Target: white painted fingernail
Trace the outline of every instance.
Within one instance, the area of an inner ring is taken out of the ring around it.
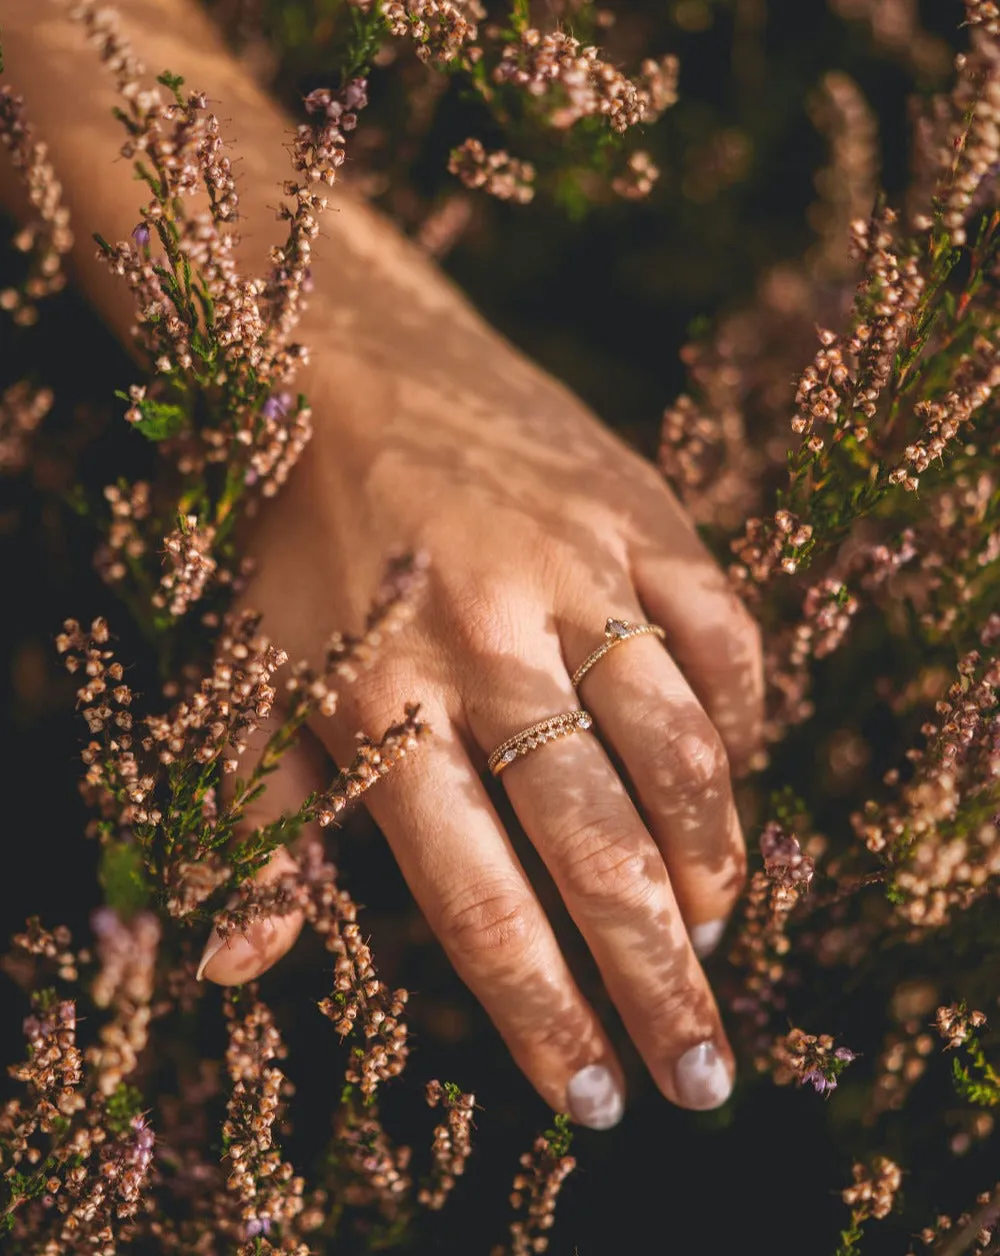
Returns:
[[[214,927],[203,952],[196,974],[197,981],[202,980],[206,968],[214,956],[225,946],[226,942]]]
[[[683,1106],[698,1110],[712,1109],[721,1105],[730,1095],[733,1084],[724,1060],[713,1041],[707,1040],[691,1048],[681,1056],[676,1065],[675,1076],[679,1099]]]
[[[571,1117],[579,1124],[598,1130],[606,1130],[618,1124],[624,1112],[624,1099],[615,1077],[605,1065],[593,1064],[580,1069],[570,1080],[567,1087],[567,1101]]]
[[[690,930],[690,938],[694,951],[699,958],[705,958],[714,951],[722,937],[727,923],[725,918],[722,918],[692,926]]]

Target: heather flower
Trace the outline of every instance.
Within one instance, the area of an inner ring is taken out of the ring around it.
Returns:
[[[161,578],[159,587],[151,599],[154,606],[168,607],[172,616],[179,617],[184,615],[190,606],[202,597],[217,568],[217,561],[212,555],[212,547],[215,540],[215,528],[210,526],[202,527],[196,515],[187,515],[164,539],[166,570]]]
[[[521,1169],[514,1178],[510,1202],[516,1216],[510,1227],[511,1243],[509,1249],[511,1256],[527,1256],[531,1253],[547,1251],[549,1242],[547,1231],[553,1226],[558,1198],[566,1179],[576,1168],[576,1159],[567,1153],[570,1141],[565,1118],[557,1118],[556,1127],[536,1139],[530,1152],[524,1153],[520,1159]],[[504,1249],[494,1249],[493,1256],[500,1256]]]
[[[28,273],[21,287],[0,290],[0,308],[9,312],[17,325],[28,326],[37,321],[37,302],[62,290],[65,283],[64,259],[74,245],[68,209],[62,202],[62,188],[48,159],[48,147],[42,142],[36,140],[26,114],[23,98],[7,87],[0,87],[0,143],[7,151],[26,188],[35,217],[16,234],[14,244],[18,251],[32,255]]]
[[[417,56],[423,61],[446,66],[456,62],[472,65],[481,57],[481,50],[475,46],[478,35],[478,22],[485,17],[485,10],[477,0],[383,0],[382,11],[392,34],[398,37],[408,37],[413,40]]]
[[[842,1198],[852,1209],[856,1223],[868,1218],[884,1219],[891,1211],[902,1182],[902,1172],[897,1164],[885,1157],[877,1157],[870,1168],[858,1163],[851,1168],[855,1184],[843,1190]]]
[[[136,1069],[139,1057],[148,1042],[157,955],[161,932],[158,919],[149,912],[140,912],[126,925],[113,909],[105,907],[95,912],[91,922],[96,938],[100,967],[92,989],[92,998],[98,1008],[112,1007],[114,1017],[101,1026],[98,1044],[88,1049],[87,1060],[94,1068],[97,1086],[103,1095],[110,1096]]]
[[[827,1097],[837,1088],[839,1075],[847,1065],[857,1058],[854,1052],[845,1047],[834,1048],[834,1038],[829,1035],[811,1035],[798,1028],[793,1028],[788,1033],[778,1036],[771,1046],[771,1060],[775,1084],[782,1085],[795,1081],[798,1086],[811,1085],[819,1095]]]
[[[457,1177],[463,1175],[471,1149],[472,1116],[475,1106],[475,1095],[461,1092],[457,1086],[432,1080],[426,1086],[426,1096],[429,1107],[444,1106],[447,1116],[446,1122],[435,1127],[432,1154],[433,1161],[430,1180],[418,1192],[418,1202],[432,1210],[440,1210],[444,1205]]]
[[[612,189],[618,196],[628,200],[640,200],[648,197],[659,177],[660,171],[653,162],[649,154],[643,150],[638,150],[629,155],[626,170],[612,181]]]
[[[26,381],[21,381],[5,390],[0,397],[0,474],[17,474],[29,464],[32,436],[50,410],[54,399],[51,390],[44,388],[35,388]]]
[[[982,26],[986,34],[994,36],[1000,35],[1000,7],[991,0],[967,0],[966,9],[966,22],[971,26]]]
[[[111,585],[125,580],[133,563],[145,554],[147,547],[142,525],[150,518],[152,505],[150,485],[144,481],[136,481],[127,490],[117,485],[107,485],[102,493],[110,508],[111,519],[104,538],[95,554],[95,565],[104,579]]]
[[[531,164],[511,157],[505,150],[488,152],[479,140],[470,137],[452,151],[447,168],[469,189],[481,189],[500,200],[512,200],[521,205],[533,200],[535,171]]]
[[[955,1049],[965,1044],[976,1029],[982,1028],[986,1021],[985,1014],[977,1010],[970,1011],[963,1005],[940,1006],[935,1013],[935,1027],[946,1043],[946,1049]]]
[[[830,72],[823,77],[812,99],[810,111],[813,123],[826,138],[829,146],[829,164],[817,173],[815,183],[821,200],[810,208],[810,221],[820,238],[809,259],[818,274],[824,277],[843,277],[850,267],[849,248],[851,224],[866,219],[876,199],[879,162],[876,122],[868,103],[857,84],[844,73]]]
[[[320,216],[328,204],[326,197],[311,190],[318,184],[332,187],[346,156],[345,132],[350,132],[357,124],[357,113],[367,105],[367,83],[362,77],[351,80],[337,95],[326,89],[315,89],[304,100],[305,111],[315,119],[314,124],[298,126],[292,149],[292,166],[299,179],[286,182],[284,189],[292,204],[283,203],[277,216],[289,224],[286,242],[272,250],[271,259],[273,268],[263,295],[270,325],[276,333],[276,346],[283,346],[297,323],[303,309],[311,256],[311,242],[318,234]]]
[[[787,911],[810,886],[814,873],[814,861],[803,852],[799,840],[794,834],[783,831],[776,822],[772,821],[766,825],[760,839],[760,847],[764,862],[764,871],[774,887],[774,903]]]
[[[936,719],[923,725],[928,746],[909,752],[915,772],[894,801],[881,806],[872,801],[851,819],[856,832],[871,852],[880,855],[892,873],[896,916],[905,925],[922,929],[941,927],[956,909],[963,909],[993,889],[1000,870],[1000,850],[995,823],[988,819],[974,821],[969,828],[955,824],[964,807],[973,807],[977,800],[990,796],[998,773],[998,689],[1000,678],[997,660],[983,660],[977,652],[970,652],[959,663],[959,678],[937,704]]]
[[[229,1169],[226,1187],[239,1201],[247,1240],[270,1232],[271,1225],[280,1226],[284,1238],[295,1237],[295,1220],[303,1210],[304,1179],[295,1175],[292,1165],[283,1159],[273,1136],[286,1090],[285,1077],[273,1061],[283,1058],[287,1052],[267,1007],[256,998],[256,987],[249,987],[249,1007],[238,1011],[231,997],[225,1002],[229,1039],[225,1062],[233,1084],[222,1129]]]
[[[649,98],[649,102],[645,107],[643,120],[647,123],[653,123],[667,110],[676,104],[678,99],[679,62],[674,55],[666,55],[658,59],[648,58],[643,60],[640,70],[639,81]]]
[[[341,1105],[335,1118],[334,1143],[340,1171],[338,1183],[345,1202],[356,1208],[377,1209],[385,1221],[399,1223],[409,1210],[412,1181],[409,1171],[412,1150],[406,1145],[394,1146],[376,1114],[369,1109],[360,1110],[350,1101]]]
[[[920,1020],[912,1019],[903,1024],[900,1029],[889,1034],[877,1061],[871,1111],[876,1115],[887,1110],[899,1110],[904,1106],[914,1085],[926,1072],[930,1055],[934,1048],[934,1040]]]
[[[534,27],[520,31],[518,42],[506,45],[492,75],[494,82],[521,88],[544,104],[547,120],[555,129],[566,130],[587,117],[606,118],[611,129],[620,135],[633,126],[654,119],[653,90],[663,104],[670,94],[659,78],[651,76],[652,88],[637,85],[600,57],[595,46],[582,46],[578,39],[562,31],[543,33]]]
[[[957,81],[952,96],[952,117],[938,140],[937,163],[941,172],[938,187],[941,221],[954,245],[963,245],[967,238],[967,220],[984,181],[994,181],[1000,157],[1000,45],[995,22],[977,20],[983,12],[976,0],[967,0],[965,13],[974,31],[970,53],[961,55],[956,59]]]

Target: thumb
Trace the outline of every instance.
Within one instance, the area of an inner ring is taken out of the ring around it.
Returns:
[[[301,909],[284,914],[264,917],[255,921],[243,932],[232,933],[225,939],[213,928],[200,961],[197,976],[221,985],[244,984],[269,969],[292,948],[300,932],[304,919]],[[326,753],[311,733],[304,729],[282,757],[278,767],[267,778],[267,787],[259,799],[248,809],[241,827],[246,831],[275,821],[282,815],[296,812],[308,794],[323,789],[328,782],[329,768]],[[274,851],[269,862],[255,874],[254,883],[266,886],[297,871],[298,865],[293,853],[283,846]],[[321,841],[319,826],[309,825],[297,840],[297,846]],[[251,746],[243,757],[241,768],[253,770],[253,750]]]

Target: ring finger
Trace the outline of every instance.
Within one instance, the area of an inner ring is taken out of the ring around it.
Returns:
[[[678,667],[656,636],[649,634],[621,642],[600,658],[579,682],[578,693],[634,785],[648,825],[662,853],[696,952],[703,956],[713,949],[743,885],[746,864],[745,849],[731,785],[728,760],[722,739]],[[570,666],[580,663],[593,645],[594,630],[575,619],[560,626]],[[635,623],[644,619],[640,608],[624,601],[619,618]]]
[[[553,1108],[569,1112],[578,1122],[601,1130],[617,1123],[624,1109],[622,1072],[606,1035],[570,973],[551,928],[485,790],[442,705],[424,701],[420,718],[429,724],[431,735],[421,750],[388,775],[366,796],[368,807],[393,850],[406,881],[456,969],[493,1020],[519,1066]],[[347,693],[338,720],[318,726],[335,759],[349,758],[353,745],[347,730],[356,727],[372,730],[389,725],[398,712],[376,695],[365,699],[363,683],[360,694]],[[419,695],[419,684],[389,686],[400,694]]]

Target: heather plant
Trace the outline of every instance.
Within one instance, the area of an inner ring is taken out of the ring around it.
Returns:
[[[524,206],[543,183],[570,203],[608,183],[626,200],[652,190],[656,166],[621,140],[674,103],[676,65],[651,59],[629,80],[590,43],[608,23],[601,11],[575,4],[548,30],[519,3],[501,20],[447,0],[426,4],[334,4],[327,24],[332,86],[307,92],[280,213],[288,232],[263,279],[237,270],[238,199],[232,157],[206,95],[165,71],[152,86],[107,11],[83,3],[75,12],[119,90],[123,151],[149,195],[131,240],[95,245],[135,298],[139,382],[122,382],[122,420],[156,450],[152,473],[66,494],[97,539],[95,557],[113,609],[85,626],[70,618],[55,638],[85,725],[82,780],[105,900],[82,943],[61,926],[32,919],[14,939],[6,970],[30,993],[25,1060],[10,1070],[17,1089],[0,1116],[0,1218],[12,1251],[317,1251],[421,1244],[426,1216],[444,1210],[476,1152],[477,1078],[426,1081],[426,1154],[395,1138],[387,1115],[409,1057],[408,991],[383,982],[362,912],[312,830],[329,827],[428,735],[413,705],[296,809],[263,826],[251,820],[269,777],[307,722],[334,714],[341,696],[426,594],[424,554],[391,555],[361,636],[333,634],[321,668],[293,663],[239,599],[248,570],[239,527],[281,489],[311,436],[309,403],[293,386],[308,349],[292,339],[309,287],[310,245],[368,99],[367,73],[390,38],[410,44],[424,74],[448,73],[507,134],[516,154],[469,135],[446,160],[463,185]],[[837,1256],[878,1247],[878,1228],[903,1215],[899,1251],[987,1255],[1000,1245],[997,1175],[965,1181],[957,1208],[931,1194],[943,1181],[936,1162],[990,1146],[1000,1094],[996,1038],[1000,624],[996,410],[1000,23],[995,5],[968,0],[952,84],[914,109],[914,173],[908,198],[894,207],[878,189],[875,120],[850,78],[828,74],[812,95],[811,115],[829,143],[809,255],[764,275],[756,304],[727,315],[683,351],[691,386],[665,412],[659,461],[764,629],[768,680],[767,735],[744,798],[759,855],[714,975],[742,1045],[744,1071],[799,1090],[798,1102],[828,1104],[850,1148],[839,1187],[845,1209]],[[196,956],[210,927],[222,941],[266,916],[299,913],[329,957],[330,989],[318,1003],[317,1028],[343,1043],[340,1090],[319,1167],[297,1167],[284,1149],[297,1104],[280,1023],[254,983],[223,996],[224,1058],[202,1055],[197,1030],[211,1015]],[[24,329],[61,282],[71,229],[58,182],[20,98],[6,86],[0,96],[0,135],[27,187],[34,220],[14,241],[28,259],[23,279],[0,295],[0,306]],[[575,1166],[566,1118],[557,1114],[516,1166],[505,1252],[545,1251],[561,1186]],[[53,397],[28,379],[0,398],[0,461],[7,474],[29,467]],[[941,47],[906,6],[838,4],[832,6],[923,66],[939,64]],[[140,628],[159,674],[160,693],[137,693],[112,631],[115,611]],[[285,22],[290,57],[323,14],[295,4],[240,18],[245,42]],[[302,837],[297,864],[255,880],[277,849]],[[908,1157],[910,1133],[931,1116],[938,1136]],[[878,1013],[860,1021],[849,996],[868,989]],[[250,771],[240,765],[253,738],[264,748]]]
[[[554,30],[534,25],[530,5],[520,0],[497,15],[476,0],[404,0],[381,4],[368,0],[306,3],[262,5],[252,14],[238,7],[230,18],[235,38],[262,46],[277,35],[291,58],[342,65],[344,78],[368,73],[376,59],[397,55],[400,41],[421,67],[432,67],[441,81],[420,83],[425,112],[452,81],[467,98],[468,112],[497,142],[488,148],[480,135],[469,136],[452,150],[447,169],[467,188],[481,190],[500,199],[527,203],[539,188],[566,206],[580,208],[603,187],[628,199],[648,195],[658,176],[656,166],[630,137],[656,121],[676,100],[678,65],[676,56],[644,57],[631,77],[602,55],[597,43],[616,18],[614,12],[586,2],[558,6]]]

